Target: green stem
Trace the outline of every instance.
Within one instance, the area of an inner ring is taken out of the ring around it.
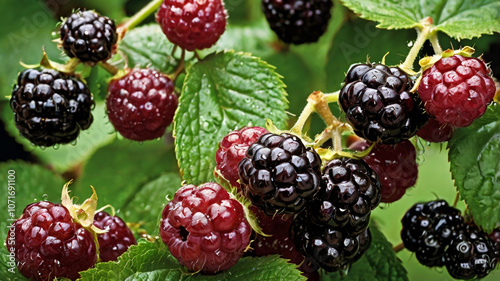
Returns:
[[[440,55],[443,51],[439,43],[437,35],[437,31],[435,31],[431,33],[429,39],[432,45],[433,49],[435,53],[436,54]]]
[[[102,62],[102,61],[97,64],[104,69],[112,75],[114,75],[113,76],[117,74],[119,70],[118,68],[106,62]]]
[[[304,108],[294,125],[290,130],[291,133],[301,136],[303,128],[310,116],[315,110],[315,108],[313,104],[308,101],[307,105]]]
[[[428,22],[423,22],[421,26],[418,27],[418,36],[409,53],[402,65],[400,67],[404,70],[408,70],[412,71],[413,69],[413,64],[418,55],[418,54],[420,50],[423,46],[425,42],[429,37],[430,31],[432,25],[433,24],[427,21]]]
[[[163,1],[164,0],[153,0],[145,6],[133,16],[120,26],[120,29],[124,31],[121,34],[123,38],[123,36],[127,30],[132,29],[139,24],[145,19],[152,13],[156,11],[160,6]]]
[[[324,97],[327,103],[331,103],[339,101],[338,100],[339,95],[340,91],[336,91],[336,92],[324,94]]]

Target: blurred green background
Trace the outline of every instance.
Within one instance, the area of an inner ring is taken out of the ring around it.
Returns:
[[[145,184],[165,173],[178,173],[172,147],[172,140],[168,138],[146,144],[136,144],[116,137],[106,118],[101,102],[96,109],[96,130],[82,134],[77,146],[64,146],[55,151],[52,147],[44,151],[32,147],[16,135],[7,101],[18,72],[23,69],[18,63],[35,64],[41,60],[42,46],[53,60],[64,61],[63,57],[53,41],[53,34],[60,17],[68,16],[74,8],[91,8],[118,21],[132,15],[149,2],[145,0],[28,0],[16,1],[0,1],[0,117],[0,162],[15,159],[42,164],[66,178],[80,177],[77,181],[77,186],[117,186],[109,189],[103,197],[110,198],[122,187],[137,191]],[[409,51],[409,43],[416,38],[415,30],[382,30],[375,28],[376,24],[359,18],[336,2],[328,30],[318,43],[302,46],[285,46],[279,43],[265,21],[258,0],[224,0],[229,16],[229,26],[236,28],[232,35],[224,35],[216,48],[233,48],[237,51],[246,51],[260,57],[277,67],[277,72],[282,75],[289,95],[291,122],[304,106],[308,95],[315,90],[330,92],[340,89],[345,73],[351,64],[366,61],[379,62],[387,52],[386,63],[392,65],[399,64]],[[418,183],[400,201],[390,204],[383,204],[375,210],[373,218],[393,245],[399,244],[400,220],[406,210],[417,202],[442,198],[453,204],[456,194],[449,170],[445,145],[429,145],[418,142],[420,167]],[[494,73],[500,73],[500,36],[496,34],[472,40],[454,41],[441,33],[440,42],[443,48],[452,47],[457,48],[468,45],[476,47],[476,55],[482,54],[485,61],[490,62]],[[421,266],[410,252],[403,250],[398,254],[409,273],[410,280],[452,280],[444,269],[429,269]],[[135,170],[119,169],[124,162],[139,163],[148,159],[155,159],[150,164]],[[101,85],[92,85],[95,97],[104,97],[106,89]],[[312,132],[319,131],[324,125],[317,119],[313,119]],[[234,42],[245,37],[237,34],[245,29],[250,36],[249,42]],[[500,274],[497,270],[483,280],[500,280]],[[135,199],[129,196],[120,199],[125,206]],[[432,54],[432,48],[426,45],[420,54]],[[136,176],[128,182],[127,174]],[[146,22],[154,22],[152,15]],[[459,203],[459,208],[464,209],[464,203]],[[86,161],[90,161],[86,170]]]

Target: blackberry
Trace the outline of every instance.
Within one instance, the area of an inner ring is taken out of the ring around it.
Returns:
[[[209,48],[216,43],[225,30],[227,13],[222,0],[206,0],[202,1],[196,0],[186,0],[182,1],[174,0],[163,0],[156,17],[156,19],[169,41],[188,51],[193,51],[196,49],[202,49]]]
[[[295,44],[312,43],[318,41],[321,36],[325,33],[331,16],[331,9],[333,5],[333,0],[313,0],[309,1],[299,0],[262,0],[262,8],[270,27],[283,42]]]
[[[45,201],[29,204],[24,210],[22,216],[13,223],[7,237],[15,237],[14,240],[7,239],[7,249],[14,254],[19,272],[26,277],[36,280],[51,280],[59,277],[63,277],[75,280],[80,277],[79,272],[93,267],[97,260],[96,247],[93,235],[79,224],[75,223],[68,210],[63,206]]]
[[[87,130],[94,120],[90,110],[95,106],[91,92],[84,83],[75,77],[71,77],[54,70],[47,70],[27,69],[19,74],[17,82],[13,89],[10,106],[14,113],[14,118],[16,126],[22,135],[36,145],[48,147],[59,143],[63,144],[71,142],[77,138],[81,130]]]
[[[229,269],[238,261],[249,244],[252,230],[245,217],[242,205],[236,199],[231,199],[229,193],[216,183],[206,183],[197,187],[193,185],[184,186],[177,191],[172,200],[163,208],[160,230],[161,239],[168,247],[171,253],[181,264],[193,271],[201,271],[211,274]]]
[[[486,233],[482,232],[476,225],[467,225],[465,229],[454,239],[447,250],[444,255],[444,262],[449,273],[454,279],[459,279],[482,278],[489,274],[495,267],[498,260],[495,254],[496,253],[494,242],[490,240]]]
[[[345,158],[335,159],[329,162],[324,169],[320,189],[310,205],[311,213],[311,220],[317,224],[327,224],[333,227],[342,228],[355,235],[362,233],[368,227],[371,211],[380,203],[380,184],[376,174],[364,161],[343,157]]]
[[[164,134],[165,130],[171,123],[178,104],[178,99],[174,92],[174,83],[165,75],[153,69],[142,69],[134,68],[127,75],[116,80],[111,80],[108,86],[108,95],[106,99],[107,112],[110,121],[116,130],[126,138],[137,141],[142,141],[155,139],[160,137]]]
[[[336,271],[344,268],[357,261],[368,248],[371,242],[371,235],[368,228],[362,231],[359,235],[355,235],[344,228],[339,228],[328,225],[319,225],[312,222],[309,212],[301,212],[293,221],[290,230],[296,246],[302,252],[306,258],[315,263],[327,271]]]
[[[407,211],[402,220],[402,224],[401,237],[405,247],[410,251],[415,252],[416,256],[420,263],[429,267],[436,266],[444,266],[444,261],[443,256],[448,246],[455,238],[464,226],[464,221],[459,210],[449,206],[445,200],[437,200],[424,203],[418,203],[413,206]]]
[[[137,244],[133,234],[122,219],[116,216],[112,216],[105,212],[102,211],[95,214],[93,223],[97,228],[109,231],[98,235],[99,249],[100,258],[102,262],[114,261],[132,245]]]
[[[418,95],[410,93],[413,83],[406,73],[397,67],[390,67],[380,64],[356,64],[350,68],[345,79],[345,84],[340,92],[339,101],[341,108],[346,114],[347,121],[353,128],[357,135],[372,142],[380,142],[384,144],[395,144],[415,135],[419,129],[427,123],[428,117],[425,113],[423,104]]]
[[[241,129],[233,131],[224,137],[219,144],[219,147],[216,153],[216,166],[224,177],[231,183],[231,185],[239,188],[240,185],[237,181],[239,180],[238,169],[238,164],[245,156],[249,146],[258,140],[260,136],[268,132],[265,128],[257,127],[245,127]]]
[[[487,106],[492,100],[495,94],[496,85],[490,75],[490,70],[483,61],[477,58],[469,58],[458,55],[455,55],[450,57],[442,58],[430,68],[424,71],[421,81],[418,88],[418,92],[422,100],[425,104],[425,108],[429,114],[435,117],[440,124],[448,124],[454,127],[464,127],[468,126],[476,119],[483,115]]]
[[[261,136],[258,141],[249,147],[245,157],[239,162],[239,173],[242,190],[255,206],[259,207],[268,215],[273,216],[276,212],[295,213],[300,212],[304,207],[307,201],[319,190],[321,161],[319,155],[311,148],[306,148],[299,138],[291,134],[284,133],[280,135],[269,133]]]
[[[112,56],[117,40],[116,27],[114,21],[93,11],[79,11],[70,15],[63,23],[60,28],[60,39],[65,53],[70,57],[76,57],[81,61],[94,63],[107,60]]]

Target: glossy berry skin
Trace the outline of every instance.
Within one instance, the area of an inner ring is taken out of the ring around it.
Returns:
[[[317,224],[326,224],[337,228],[341,228],[353,235],[357,235],[363,232],[368,226],[371,212],[380,202],[380,184],[376,173],[363,161],[344,157],[330,161],[324,168],[320,190],[310,205],[311,215],[311,220]]]
[[[367,228],[357,235],[352,234],[344,228],[338,228],[327,225],[318,225],[311,221],[308,212],[301,212],[293,221],[291,227],[291,234],[297,247],[304,255],[308,259],[316,263],[322,268],[330,272],[345,268],[359,259],[368,248],[371,243],[371,236],[369,228]]]
[[[226,19],[227,15],[222,0],[207,0],[203,1],[195,0],[164,0],[156,16],[156,19],[169,41],[186,50],[191,51],[209,48],[215,44],[224,32],[226,27]]]
[[[97,228],[109,231],[98,235],[99,249],[100,258],[102,262],[114,261],[132,245],[137,244],[134,235],[123,220],[117,216],[112,216],[105,212],[102,211],[95,214],[93,223]]]
[[[15,257],[19,271],[23,276],[37,280],[51,280],[57,277],[63,277],[75,280],[80,277],[79,272],[93,267],[97,260],[96,247],[92,234],[79,224],[74,222],[68,210],[63,206],[45,201],[40,201],[29,205],[25,208],[21,217],[13,223],[14,227],[9,230],[8,237],[16,237],[12,240],[7,239],[7,247],[10,252],[15,253]]]
[[[114,21],[93,11],[79,11],[69,16],[62,24],[60,28],[60,39],[65,53],[70,57],[75,57],[79,59],[83,62],[87,62],[94,63],[107,60],[112,56],[118,37],[116,33],[116,26]]]
[[[489,274],[495,267],[498,261],[498,260],[495,254],[495,246],[493,241],[488,238],[487,234],[478,229],[475,225],[467,225],[465,229],[458,235],[449,246],[444,256],[445,264],[449,274],[456,279],[461,279],[482,278]]]
[[[160,228],[160,235],[163,241],[168,247],[173,256],[184,266],[193,271],[200,271],[211,274],[229,269],[238,261],[249,244],[252,230],[245,217],[242,205],[236,199],[231,199],[228,193],[219,185],[215,183],[206,183],[197,187],[193,185],[184,186],[177,191],[172,201],[167,204],[162,213],[162,218]]]
[[[489,75],[490,71],[482,60],[475,58],[467,58],[459,55],[455,55],[450,57],[442,58],[430,68],[424,71],[421,81],[418,88],[418,92],[422,100],[425,104],[425,108],[429,114],[435,117],[440,124],[448,124],[454,127],[464,127],[468,126],[476,119],[483,115],[486,109],[488,103],[490,103],[495,94],[495,83]]]
[[[394,145],[386,145],[378,143],[374,146],[369,154],[362,159],[377,173],[381,187],[381,202],[390,203],[397,201],[405,194],[407,188],[415,185],[418,175],[418,166],[416,162],[416,149],[409,140],[406,140]],[[370,144],[366,141],[362,140],[355,143],[348,148],[358,150],[364,150],[368,148]]]
[[[155,139],[161,137],[166,129],[172,122],[174,114],[178,104],[178,99],[174,92],[174,84],[167,76],[153,69],[136,69],[131,70],[127,75],[119,79],[110,81],[108,88],[109,93],[106,100],[108,118],[118,132],[126,138],[137,141],[142,141]]]
[[[441,142],[449,141],[452,137],[454,133],[454,129],[451,125],[447,124],[442,124],[434,118],[429,118],[429,122],[417,132],[417,136],[418,136],[426,141],[438,143]]]
[[[372,142],[380,142],[384,144],[395,144],[415,135],[419,129],[427,123],[428,117],[424,111],[423,105],[418,95],[410,93],[413,83],[403,71],[396,67],[390,67],[380,64],[356,64],[350,68],[345,79],[345,84],[340,92],[339,103],[346,116],[347,121],[353,128],[357,135]]]
[[[311,199],[319,189],[321,161],[318,154],[311,148],[306,148],[300,139],[296,136],[284,133],[280,135],[269,133],[261,136],[258,141],[248,148],[246,156],[239,164],[239,173],[242,189],[246,197],[256,206],[262,209],[267,215],[272,216],[277,213],[298,213],[303,209],[307,201]]]
[[[239,188],[241,186],[237,181],[239,180],[238,167],[239,162],[245,157],[248,147],[259,139],[259,137],[268,132],[265,128],[259,127],[245,127],[241,129],[233,131],[224,137],[219,144],[219,147],[216,153],[216,167],[221,173],[231,184],[231,185]]]
[[[406,249],[416,253],[417,258],[421,264],[431,267],[444,265],[444,254],[446,249],[457,236],[464,227],[464,221],[459,210],[449,206],[445,200],[437,200],[424,203],[418,203],[413,206],[407,211],[402,220],[403,227],[401,231],[401,237]]]
[[[10,106],[14,113],[14,121],[20,133],[35,145],[48,147],[57,144],[65,144],[74,141],[78,136],[81,130],[87,130],[93,122],[91,111],[95,105],[90,90],[83,82],[75,77],[71,77],[54,70],[47,70],[27,69],[19,74],[17,83],[13,88]]]
[[[331,15],[330,11],[333,5],[332,0],[312,0],[308,1],[300,0],[262,0],[262,8],[270,27],[283,42],[288,43],[295,44],[312,43],[318,41],[320,37],[324,34],[327,28]]]

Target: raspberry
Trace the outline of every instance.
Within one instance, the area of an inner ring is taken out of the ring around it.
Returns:
[[[475,58],[468,58],[458,55],[443,58],[437,62],[430,68],[424,71],[421,81],[418,88],[418,92],[422,100],[425,104],[425,108],[430,115],[435,116],[438,122],[442,124],[448,124],[454,127],[464,127],[468,126],[476,119],[483,115],[486,109],[487,105],[493,98],[495,94],[495,83],[489,75],[490,71],[482,60]]]
[[[429,122],[416,133],[421,138],[429,142],[444,142],[450,140],[454,133],[454,128],[448,124],[442,124],[434,118],[429,118]]]
[[[378,174],[381,187],[381,202],[390,203],[399,200],[405,193],[406,189],[414,185],[418,176],[418,167],[416,161],[416,149],[410,141],[406,140],[394,145],[376,144],[368,155],[362,159]],[[358,150],[364,150],[369,147],[369,143],[363,140],[355,143],[348,148]]]
[[[13,223],[13,227],[9,231],[8,237],[15,237],[15,243],[7,238],[7,247],[9,251],[15,254],[18,269],[25,277],[37,280],[51,280],[57,277],[63,277],[75,280],[80,277],[79,272],[93,267],[97,260],[96,247],[92,234],[79,224],[74,222],[68,210],[63,206],[45,201],[29,204],[25,209],[21,217]]]
[[[231,185],[239,188],[240,186],[238,182],[239,177],[238,172],[238,164],[245,156],[249,146],[258,140],[260,136],[269,132],[265,129],[260,127],[245,127],[241,129],[233,131],[226,135],[219,144],[219,147],[216,153],[216,159],[217,167],[225,178],[231,183]]]
[[[220,0],[207,0],[203,1],[195,0],[186,0],[182,1],[176,0],[164,0],[156,16],[157,21],[161,27],[164,33],[171,42],[189,51],[208,48],[215,44],[224,32],[226,27],[226,20],[227,14],[224,8],[224,3]]]
[[[291,227],[291,234],[298,249],[308,258],[327,271],[336,271],[347,267],[354,262],[357,261],[368,248],[371,242],[371,235],[368,228],[362,231],[358,236],[351,233],[344,228],[339,228],[326,225],[318,225],[311,221],[310,215],[306,212],[301,212],[293,221]]]
[[[116,80],[112,80],[109,84],[108,89],[109,94],[106,100],[107,110],[109,119],[117,131],[126,138],[137,141],[149,140],[161,137],[166,129],[171,123],[178,104],[178,99],[174,92],[174,84],[167,76],[153,69],[136,69],[131,70],[126,76]]]
[[[109,231],[98,235],[99,249],[100,259],[104,262],[117,260],[118,256],[124,253],[131,245],[135,245],[136,241],[131,231],[122,219],[116,216],[112,216],[105,212],[102,211],[95,214],[93,223],[97,228]]]
[[[401,231],[401,237],[405,247],[409,250],[416,253],[416,256],[420,263],[430,267],[435,266],[442,266],[444,262],[444,254],[446,249],[464,226],[464,221],[459,210],[449,206],[445,200],[437,200],[424,203],[418,203],[411,207],[406,213],[402,220],[403,227]]]
[[[214,273],[226,270],[233,266],[240,258],[249,243],[252,230],[244,215],[243,208],[239,202],[230,198],[229,194],[219,185],[215,183],[206,183],[197,187],[193,185],[184,186],[177,191],[172,201],[167,204],[163,211],[160,229],[160,235],[163,241],[168,247],[173,256],[184,266],[193,271],[202,271],[206,273]]]
[[[380,142],[384,144],[395,144],[415,135],[420,128],[426,124],[428,117],[424,112],[423,105],[418,95],[410,93],[413,83],[406,73],[396,67],[390,67],[380,64],[358,64],[351,67],[345,79],[345,84],[341,90],[339,97],[341,108],[346,114],[347,121],[353,128],[357,135],[372,142]]]
[[[316,42],[326,31],[331,15],[330,11],[333,5],[332,0],[313,0],[309,1],[297,0],[262,0],[262,8],[270,27],[277,35],[281,40],[287,43],[297,44],[310,43]]]
[[[110,58],[114,50],[117,40],[116,27],[114,21],[93,11],[79,11],[69,16],[63,23],[60,28],[60,39],[65,53],[70,57],[75,57],[79,59],[83,62],[88,62],[95,63],[100,61],[104,61]]]
[[[258,141],[248,148],[246,156],[239,164],[239,174],[243,191],[256,207],[260,207],[267,215],[272,216],[277,212],[298,213],[303,209],[307,201],[319,190],[321,161],[318,154],[311,148],[306,148],[300,139],[296,136],[284,133],[280,135],[269,133],[261,136]]]
[[[482,278],[489,274],[495,267],[498,260],[495,256],[495,247],[493,241],[488,238],[487,234],[478,229],[476,225],[468,225],[451,243],[444,256],[444,261],[449,274],[454,278],[459,279]]]
[[[95,106],[92,95],[86,85],[78,79],[53,70],[26,69],[19,74],[17,84],[13,88],[10,106],[14,113],[15,124],[21,134],[35,145],[48,147],[59,143],[64,144],[74,141],[78,136],[81,130],[87,130],[94,120],[90,110]]]
[[[322,177],[321,188],[311,204],[311,220],[317,224],[327,224],[333,227],[342,228],[352,234],[357,235],[363,232],[368,227],[371,211],[380,203],[380,184],[376,174],[364,161],[343,157],[345,158],[335,159],[329,162],[324,169]]]

